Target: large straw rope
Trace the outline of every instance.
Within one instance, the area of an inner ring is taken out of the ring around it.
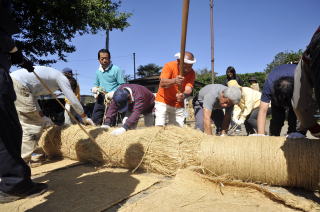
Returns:
[[[62,156],[77,160],[98,163],[104,163],[113,167],[121,167],[133,169],[139,165],[141,169],[151,172],[160,173],[166,175],[174,175],[178,169],[193,165],[199,165],[200,160],[197,158],[200,142],[206,135],[190,128],[168,127],[152,127],[141,130],[131,130],[120,136],[115,136],[111,135],[105,130],[98,128],[86,127],[91,136],[95,138],[95,143],[90,142],[82,131],[74,126],[66,128],[54,127],[43,133],[40,140],[40,144],[49,157]],[[102,149],[107,154],[102,154]]]
[[[113,136],[103,129],[95,128],[87,128],[91,136],[95,138],[96,143],[90,142],[84,132],[79,130],[76,126],[63,129],[55,126],[42,135],[41,143],[46,153],[50,156],[62,155],[69,158],[84,161],[104,163],[113,167],[122,167],[132,169],[138,167],[143,170],[168,175],[174,175],[178,169],[193,166],[201,166],[218,176],[227,174],[235,179],[240,179],[244,181],[266,183],[272,185],[300,187],[313,190],[318,189],[319,176],[320,146],[319,140],[300,139],[296,140],[287,140],[283,137],[257,137],[235,136],[223,137],[209,136],[190,128],[168,127],[164,128],[156,127],[128,131],[120,136]]]

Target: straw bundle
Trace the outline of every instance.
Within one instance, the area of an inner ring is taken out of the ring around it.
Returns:
[[[272,185],[295,187],[301,187],[307,189],[315,190],[319,188],[320,153],[320,144],[319,140],[300,139],[298,140],[287,140],[283,137],[239,137],[231,136],[226,139],[222,137],[216,137],[212,143],[212,139],[205,139],[201,144],[201,149],[200,156],[202,161],[202,165],[213,173],[217,175],[229,174],[236,179],[240,179],[245,181],[265,183]]]
[[[62,156],[81,161],[86,161],[98,163],[105,163],[109,166],[133,169],[138,166],[142,169],[148,171],[168,175],[174,175],[178,169],[193,165],[199,165],[198,152],[201,140],[206,136],[200,132],[190,128],[182,128],[170,126],[164,128],[160,127],[154,127],[129,131],[122,135],[118,136],[112,136],[105,130],[97,128],[87,128],[90,134],[95,138],[95,142],[90,141],[84,133],[79,130],[77,126],[71,126],[67,128],[54,127],[44,133],[40,140],[40,144],[49,157]]]

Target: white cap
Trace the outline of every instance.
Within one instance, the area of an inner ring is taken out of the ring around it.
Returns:
[[[192,64],[196,63],[196,58],[195,58],[192,60],[186,59],[184,56],[184,63],[188,64]],[[179,52],[174,55],[177,59],[180,59],[180,52]]]

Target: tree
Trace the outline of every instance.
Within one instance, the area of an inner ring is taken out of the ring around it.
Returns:
[[[130,25],[126,20],[132,15],[129,13],[123,13],[117,12],[122,0],[113,1],[111,0],[12,0],[13,6],[13,15],[20,27],[21,33],[15,36],[18,47],[24,50],[27,56],[33,61],[41,65],[54,63],[58,60],[66,61],[66,53],[71,53],[75,51],[75,47],[70,42],[77,34],[81,35],[90,33],[95,34],[100,30],[114,29],[118,29],[122,30]],[[50,56],[54,58],[49,60],[44,57]]]
[[[264,70],[267,74],[271,72],[275,67],[283,64],[294,63],[298,62],[300,59],[302,55],[303,51],[301,49],[296,52],[290,51],[291,52],[285,51],[287,52],[281,52],[276,55],[274,59],[271,63],[267,65],[266,69]]]
[[[141,77],[146,77],[150,76],[159,75],[162,68],[161,66],[157,66],[156,64],[149,64],[145,65],[140,65],[137,69],[137,75]]]

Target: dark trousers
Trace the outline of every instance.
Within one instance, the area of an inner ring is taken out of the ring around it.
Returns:
[[[203,109],[202,105],[198,101],[194,101],[193,104],[195,116],[196,125],[196,129],[201,129],[199,130],[204,131],[203,116]],[[216,127],[216,133],[220,133],[220,132],[222,128],[222,124],[224,117],[224,113],[222,109],[215,109],[212,111],[211,118],[211,119],[214,123]]]
[[[257,131],[257,118],[259,110],[259,106],[258,108],[253,109],[250,114],[246,117],[246,119],[244,123],[247,134],[247,135],[251,134],[255,134]]]
[[[287,111],[288,129],[287,134],[294,132],[297,132],[297,118],[293,110],[292,106],[291,106],[288,108],[283,107],[275,105],[271,103],[271,111],[272,119],[270,120],[269,133],[272,136],[280,136],[280,133],[285,121],[286,117],[286,113]]]
[[[92,114],[92,118],[93,122],[97,125],[101,125],[103,120],[103,117],[105,113],[105,103],[104,105],[105,95],[103,94],[99,94],[96,100]]]
[[[22,130],[14,104],[15,96],[13,88],[12,81],[9,75],[9,73],[0,67],[0,136],[0,176],[1,180],[0,185],[0,191],[11,194],[19,194],[23,193],[27,190],[32,186],[32,182],[30,178],[31,174],[30,168],[24,161],[21,156]]]

